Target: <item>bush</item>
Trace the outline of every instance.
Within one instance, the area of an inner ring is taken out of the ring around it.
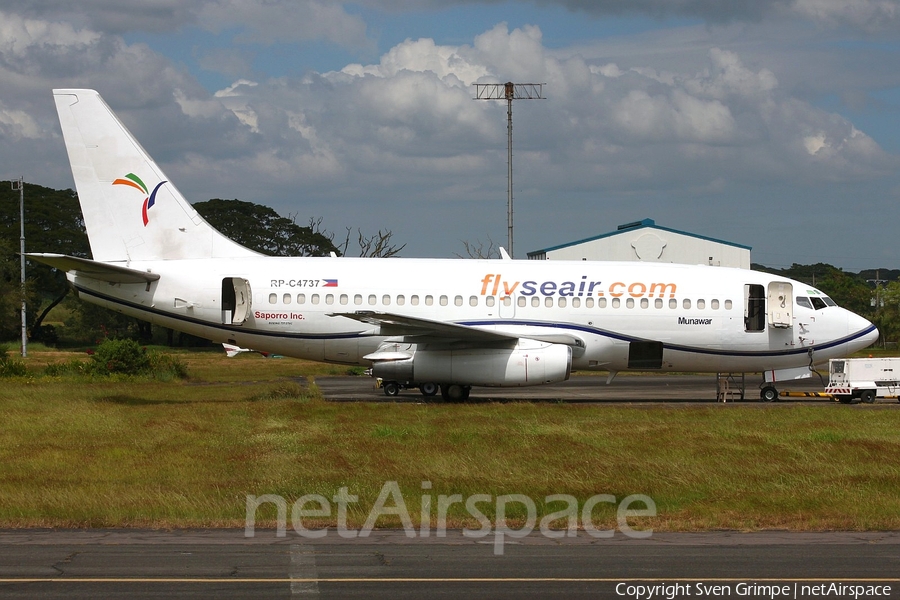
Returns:
[[[98,374],[112,374],[139,375],[149,372],[151,364],[150,358],[145,348],[141,347],[136,341],[128,339],[107,339],[100,343],[92,356],[94,372]]]
[[[173,379],[184,379],[188,377],[188,373],[187,364],[181,359],[173,355],[160,352],[149,352],[148,354],[150,361],[150,370],[157,379],[164,381],[169,381]]]
[[[0,377],[9,377],[26,376],[26,367],[24,362],[9,356],[7,348],[0,348]]]

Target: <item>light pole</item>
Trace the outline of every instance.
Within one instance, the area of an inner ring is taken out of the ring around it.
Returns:
[[[19,179],[11,182],[12,190],[20,192],[20,248],[21,270],[21,285],[20,289],[21,297],[21,354],[23,358],[27,356],[26,306],[25,285],[25,237],[24,214],[24,182],[22,176]]]
[[[512,102],[516,99],[544,99],[542,93],[543,83],[525,83],[519,84],[511,82],[500,84],[484,84],[476,83],[476,99],[491,100],[507,100],[507,108],[508,134],[507,136],[508,152],[508,240],[506,249],[510,257],[514,257],[513,238],[513,175],[512,160],[513,156],[512,147]]]

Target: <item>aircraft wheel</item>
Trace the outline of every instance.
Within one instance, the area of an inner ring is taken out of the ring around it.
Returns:
[[[393,397],[399,395],[400,387],[398,383],[394,382],[386,382],[382,385],[385,395]]]
[[[438,389],[438,385],[431,382],[428,382],[420,384],[419,388],[423,396],[429,397],[436,395]]]
[[[865,390],[860,393],[860,399],[862,403],[870,404],[874,402],[876,395],[875,390]]]
[[[455,384],[444,384],[440,386],[443,399],[448,402],[464,402],[469,396],[471,387]]]
[[[761,389],[760,393],[760,397],[762,401],[767,402],[773,402],[777,401],[778,397],[778,392],[776,388],[772,386],[766,386]]]

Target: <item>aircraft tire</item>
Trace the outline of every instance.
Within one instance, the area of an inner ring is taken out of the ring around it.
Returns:
[[[445,401],[454,403],[463,402],[468,399],[471,387],[457,384],[443,384],[440,386],[442,397]]]
[[[865,390],[860,393],[860,399],[862,403],[870,404],[874,402],[876,394],[874,390]]]
[[[778,392],[776,388],[772,386],[766,386],[761,389],[760,393],[760,397],[762,401],[767,402],[776,402],[779,396]]]
[[[398,383],[394,382],[385,382],[382,387],[385,395],[392,397],[399,395],[400,387]]]

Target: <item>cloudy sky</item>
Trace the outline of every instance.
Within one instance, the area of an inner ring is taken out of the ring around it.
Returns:
[[[0,0],[0,179],[18,178],[52,187],[73,187],[50,89],[72,87],[96,88],[190,201],[231,197],[266,204],[302,223],[321,217],[327,229],[391,230],[407,256],[449,257],[463,252],[463,241],[506,243],[506,103],[476,100],[474,83],[543,82],[546,99],[514,102],[515,255],[605,233],[626,222],[652,217],[660,225],[753,246],[752,260],[772,266],[824,261],[849,269],[900,267],[900,0],[362,0],[344,3],[315,0],[84,0],[68,3],[45,0]]]

